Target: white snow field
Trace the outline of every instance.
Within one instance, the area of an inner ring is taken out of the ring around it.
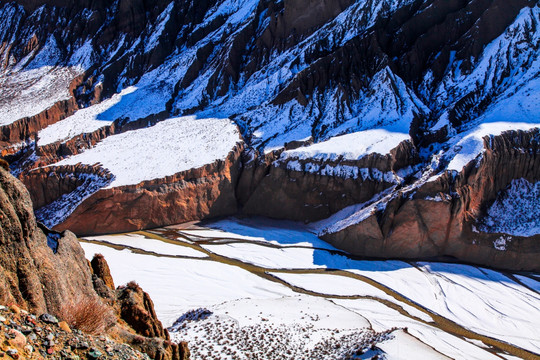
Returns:
[[[45,128],[38,133],[38,143],[41,147],[58,141],[64,142],[71,139],[80,134],[86,133],[90,133],[104,127],[111,125],[114,120],[121,117],[125,113],[119,112],[116,108],[121,101],[137,90],[133,87],[129,87],[98,104],[79,110],[67,118]]]
[[[387,154],[401,142],[410,138],[408,133],[396,132],[383,129],[372,129],[334,137],[326,141],[315,144],[309,146],[283,152],[280,159],[288,159],[293,158],[305,160],[335,160],[339,159],[352,160],[356,160],[372,153],[377,153],[383,155]]]
[[[117,285],[136,279],[153,298],[158,316],[171,329],[173,339],[189,341],[193,359],[370,359],[375,356],[387,359],[408,359],[412,357],[426,359],[513,359],[540,353],[540,299],[538,274],[509,274],[472,266],[457,264],[354,260],[320,240],[303,224],[255,218],[245,219],[230,218],[201,224],[189,224],[124,235],[88,237],[81,243],[89,259],[97,252],[106,256]]]
[[[54,164],[57,165],[73,165],[79,163],[91,165],[99,162],[116,177],[108,186],[108,188],[137,184],[143,181],[161,178],[194,168],[198,168],[215,161],[225,159],[234,146],[241,141],[238,129],[229,119],[198,119],[194,116],[167,119],[147,128],[129,131],[107,137],[92,148]]]
[[[2,90],[2,95],[0,98],[0,126],[8,125],[20,119],[36,115],[48,109],[58,102],[64,100],[68,100],[71,96],[69,89],[70,83],[74,78],[82,73],[82,69],[75,67],[71,67],[59,68],[51,66],[45,66],[30,69],[0,73],[0,87]]]

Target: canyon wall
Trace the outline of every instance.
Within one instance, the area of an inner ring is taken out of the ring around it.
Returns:
[[[382,210],[374,211],[361,221],[334,232],[325,233],[322,238],[337,247],[356,255],[374,257],[443,260],[456,260],[503,269],[540,271],[540,235],[528,236],[519,236],[500,233],[489,233],[478,230],[476,225],[496,198],[516,179],[523,179],[535,184],[540,178],[539,129],[528,132],[513,131],[485,138],[485,151],[479,159],[471,162],[458,174],[447,172],[417,188],[398,193],[390,199]]]
[[[396,175],[405,169],[410,170],[420,162],[416,149],[410,141],[404,141],[387,155],[374,153],[357,160],[336,159],[326,160],[287,158],[283,160],[276,160],[280,155],[273,155],[274,161],[269,163],[268,155],[260,160],[256,159],[245,165],[237,187],[237,191],[243,214],[310,222],[323,219],[348,206],[366,202],[383,191],[397,185],[403,180]]]
[[[417,178],[421,160],[414,145],[406,140],[386,155],[372,154],[355,161],[348,160],[280,159],[281,150],[258,157],[240,144],[231,152],[227,159],[161,179],[146,181],[136,185],[100,189],[81,202],[55,230],[71,229],[80,236],[130,231],[228,215],[262,216],[308,222],[324,219],[349,206],[363,203],[367,206],[381,197],[385,207],[373,211],[362,221],[333,232],[321,232],[322,239],[355,255],[382,258],[399,258],[461,261],[514,270],[530,270],[538,267],[535,260],[540,250],[539,236],[521,236],[482,232],[475,227],[499,194],[507,188],[513,180],[523,179],[533,183],[539,180],[538,129],[528,132],[518,131],[485,138],[485,151],[479,159],[471,162],[459,173],[446,171],[427,182]],[[28,172],[23,179],[32,190],[36,207],[45,207],[59,197],[81,187],[85,180],[80,176],[86,172],[106,179],[112,177],[98,165],[91,167],[76,166],[67,167],[47,167]],[[504,251],[497,246],[502,240],[506,245]],[[343,169],[356,169],[357,176]]]
[[[223,216],[236,214],[238,210],[237,202],[235,196],[235,185],[238,181],[241,154],[243,150],[243,144],[238,143],[225,160],[219,160],[200,168],[187,170],[161,179],[152,180],[133,185],[101,189],[86,199],[59,225],[55,229],[60,230],[69,229],[79,235],[94,234],[103,234],[138,230],[213,217]]]

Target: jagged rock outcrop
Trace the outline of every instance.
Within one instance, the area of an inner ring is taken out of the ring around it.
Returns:
[[[110,272],[110,269],[103,255],[97,253],[93,258],[91,262],[91,266],[93,274],[98,278],[102,280],[105,286],[107,286],[111,290],[115,289],[114,281]]]
[[[491,136],[484,139],[485,152],[476,160],[471,162],[458,174],[446,172],[437,178],[419,186],[392,196],[382,208],[366,214],[361,221],[350,224],[339,230],[325,233],[322,238],[336,246],[357,255],[375,257],[421,259],[451,259],[498,268],[517,270],[539,271],[540,235],[524,236],[493,232],[489,233],[477,229],[477,224],[497,196],[507,188],[514,179],[524,179],[532,183],[540,180],[540,130],[536,129],[529,132],[510,131],[498,136]]]
[[[137,349],[146,353],[153,359],[174,360],[189,359],[190,353],[186,342],[182,342],[178,344],[170,342],[170,337],[168,331],[164,329],[155,312],[153,303],[149,295],[141,289],[139,285],[133,281],[124,286],[119,286],[116,290],[106,259],[100,254],[96,254],[91,262],[94,286],[99,295],[111,305],[121,322],[127,324],[132,333],[121,328],[113,329],[120,338],[124,339]],[[141,335],[148,339],[141,339]]]
[[[185,171],[160,179],[145,181],[140,184],[101,189],[82,202],[56,229],[70,229],[79,235],[88,234],[101,234],[130,231],[219,216],[231,215],[237,213],[237,201],[235,195],[235,185],[238,181],[240,158],[244,146],[239,143],[229,154],[225,160],[219,160],[199,168]]]
[[[116,297],[108,298],[95,284],[98,278],[106,286],[114,286],[107,265],[103,258],[93,261],[94,271],[85,258],[84,253],[74,234],[68,231],[61,233],[52,231],[36,223],[29,194],[23,184],[12,176],[5,168],[0,168],[0,304],[17,304],[23,308],[38,314],[47,313],[62,315],[70,302],[79,303],[98,303],[100,296],[109,301],[111,307],[118,310],[120,322],[108,330],[136,348],[148,353],[153,359],[166,360],[186,359],[189,355],[186,344],[179,345],[171,343],[167,332],[156,317],[151,298],[137,286],[118,288]],[[112,289],[108,288],[110,292],[105,294],[115,293]]]
[[[0,222],[1,226],[0,269],[2,275],[0,279],[0,302],[5,303],[16,303],[34,312],[41,313],[47,312],[58,313],[62,304],[66,299],[92,297],[97,297],[92,287],[90,270],[84,257],[84,253],[73,233],[67,232],[60,234],[38,228],[36,223],[30,198],[24,185],[15,179],[5,170],[0,168]]]
[[[450,82],[450,78],[474,72],[486,46],[506,31],[522,10],[534,8],[536,1],[469,0],[463,1],[427,0],[422,1],[372,0],[366,2],[309,0],[239,2],[226,7],[218,0],[194,4],[164,0],[152,3],[123,1],[116,5],[92,1],[69,3],[61,1],[19,1],[17,6],[4,1],[0,3],[9,22],[1,35],[3,67],[10,69],[28,55],[35,58],[41,50],[55,53],[48,66],[84,65],[83,76],[72,93],[78,105],[88,106],[131,85],[139,86],[141,92],[153,87],[163,98],[160,107],[140,116],[148,116],[164,110],[172,114],[187,114],[214,107],[243,126],[243,135],[258,147],[283,137],[284,142],[313,136],[316,141],[339,133],[359,130],[371,125],[362,122],[377,121],[388,124],[401,118],[417,119],[417,129],[411,134],[415,141],[425,143],[424,135],[443,112],[449,110],[450,122],[457,127],[485,111],[486,107],[506,90],[505,74],[530,65],[527,56],[496,65],[491,87],[482,89],[475,86],[463,88]],[[531,51],[537,51],[536,38],[521,35]],[[365,111],[380,101],[378,118]],[[296,138],[286,140],[285,129],[297,129]],[[442,98],[439,92],[443,84],[452,96]],[[276,116],[285,126],[270,127]],[[155,84],[143,75],[155,71]],[[262,138],[256,132],[261,126],[268,127]],[[53,38],[54,48],[47,48],[48,41]],[[62,24],[62,31],[48,24]],[[534,15],[529,30],[534,31]],[[35,11],[39,4],[44,5],[41,11]],[[262,95],[259,88],[269,88]],[[356,124],[347,122],[361,118]],[[172,55],[176,60],[167,62]]]

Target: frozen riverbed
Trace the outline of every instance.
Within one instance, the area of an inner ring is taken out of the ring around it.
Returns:
[[[189,224],[124,235],[114,235],[86,238],[82,244],[89,258],[98,252],[104,254],[118,285],[135,279],[153,298],[158,315],[167,327],[173,325],[173,339],[189,341],[194,359],[286,359],[310,358],[333,359],[348,357],[367,359],[377,355],[392,359],[415,357],[469,359],[531,358],[540,353],[540,307],[539,282],[535,274],[509,274],[467,265],[392,261],[371,261],[354,259],[321,241],[301,224],[260,219],[228,219],[199,225]]]

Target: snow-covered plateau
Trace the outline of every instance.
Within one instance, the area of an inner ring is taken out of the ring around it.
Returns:
[[[168,119],[148,128],[130,131],[108,137],[94,147],[57,163],[58,166],[67,165],[74,165],[78,163],[90,165],[100,163],[113,174],[115,178],[108,188],[137,184],[143,181],[164,178],[182,171],[200,167],[218,160],[225,159],[234,146],[241,141],[237,127],[228,119],[198,119],[194,116]]]
[[[302,224],[257,218],[247,219],[230,218],[201,224],[187,224],[129,234],[83,238],[81,243],[89,259],[96,253],[104,254],[118,284],[135,279],[153,298],[158,316],[170,330],[174,339],[188,341],[193,359],[343,359],[347,358],[370,359],[376,355],[388,359],[404,359],[415,357],[434,359],[500,359],[531,358],[540,352],[540,340],[537,330],[540,326],[540,283],[534,273],[504,273],[475,266],[445,263],[357,260],[321,241]]]

